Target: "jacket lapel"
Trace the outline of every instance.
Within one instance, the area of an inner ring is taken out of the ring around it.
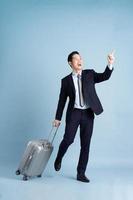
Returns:
[[[72,75],[72,73],[68,76],[70,85],[75,96],[75,89],[73,80]]]
[[[81,81],[82,79],[82,86],[84,83],[84,78],[85,78],[84,74],[84,70],[82,70],[82,76]]]
[[[81,81],[82,79],[82,89],[83,95],[84,97],[84,93],[85,81],[85,73],[83,69],[82,72],[82,76]]]
[[[85,73],[83,69],[82,74],[82,80],[81,78],[82,82],[82,88],[84,88],[85,80]]]

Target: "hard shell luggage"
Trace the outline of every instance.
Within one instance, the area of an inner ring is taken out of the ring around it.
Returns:
[[[53,150],[53,144],[52,144],[58,129],[58,127],[56,130],[53,137],[51,143],[49,140],[51,134],[53,130],[53,127],[49,135],[48,139],[44,139],[36,140],[28,142],[26,149],[21,160],[18,168],[16,172],[16,175],[18,175],[22,174],[23,176],[23,180],[29,180],[27,179],[34,176],[41,177],[44,170],[50,157]]]

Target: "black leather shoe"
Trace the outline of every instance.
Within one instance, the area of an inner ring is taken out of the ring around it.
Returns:
[[[54,163],[54,167],[56,171],[59,171],[61,168],[61,161],[60,161],[56,159]]]
[[[91,181],[83,174],[77,174],[77,180],[82,182],[86,182],[86,183]]]

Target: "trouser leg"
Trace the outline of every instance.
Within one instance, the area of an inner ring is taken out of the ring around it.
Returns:
[[[91,110],[86,111],[88,112],[83,112],[82,115],[80,125],[80,142],[81,148],[80,153],[79,160],[77,168],[77,172],[80,174],[84,174],[86,169],[89,157],[90,143],[93,130],[94,114]]]
[[[73,143],[78,127],[79,126],[81,113],[78,110],[74,109],[71,115],[71,119],[70,120],[66,122],[65,133],[63,139],[60,144],[57,156],[57,160],[62,160],[62,159],[66,152],[69,146]]]

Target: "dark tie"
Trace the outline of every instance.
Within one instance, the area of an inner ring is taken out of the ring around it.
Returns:
[[[77,77],[78,88],[79,96],[79,103],[82,108],[84,105],[83,95],[82,92],[82,88],[81,75],[78,74]]]

